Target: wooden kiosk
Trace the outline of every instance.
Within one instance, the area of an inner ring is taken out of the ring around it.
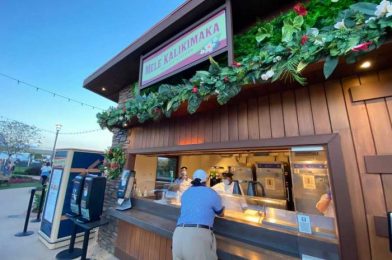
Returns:
[[[235,177],[244,187],[253,181],[261,183],[266,191],[264,196],[252,197],[244,195],[252,211],[242,212],[233,211],[225,217],[216,220],[215,232],[218,242],[218,256],[223,259],[318,259],[392,259],[388,246],[386,212],[392,210],[392,75],[390,43],[386,42],[381,47],[368,53],[361,61],[370,61],[372,65],[360,68],[361,62],[347,64],[341,60],[333,74],[325,81],[323,73],[323,62],[311,64],[301,73],[309,80],[305,86],[281,81],[262,83],[256,81],[241,88],[241,92],[224,105],[219,105],[215,96],[203,101],[195,113],[187,113],[187,102],[182,103],[169,117],[162,116],[156,120],[147,120],[141,123],[135,118],[110,126],[115,134],[115,140],[125,132],[127,137],[123,145],[128,154],[127,167],[136,171],[137,190],[147,191],[147,197],[135,195],[133,209],[123,212],[109,208],[113,199],[109,193],[106,198],[109,209],[105,213],[111,220],[110,232],[100,229],[100,244],[121,259],[171,259],[171,238],[179,213],[178,201],[168,199],[160,204],[152,191],[170,181],[169,170],[176,172],[180,166],[187,166],[190,175],[196,169],[201,168],[211,173],[211,169],[232,167]],[[192,0],[186,2],[85,80],[84,87],[119,103],[119,109],[127,110],[127,100],[132,99],[134,82],[139,82],[138,87],[145,92],[163,83],[174,83],[179,77],[190,78],[196,71],[209,69],[208,55],[220,60],[222,56],[232,65],[235,52],[232,36],[242,34],[260,18],[264,19],[289,10],[295,4],[291,1],[224,1]],[[214,41],[213,51],[197,59],[166,70],[162,68],[166,51],[175,45],[176,52],[168,55],[178,56],[192,45],[193,33],[205,30],[205,36],[219,32]],[[328,192],[333,200],[332,216],[317,211],[316,201]],[[278,177],[285,174],[291,178],[289,182],[281,184]],[[271,191],[282,188],[283,199]],[[277,173],[272,177],[265,177],[272,167]],[[289,208],[284,202],[293,201],[294,208]],[[182,39],[186,46],[177,48]],[[164,57],[160,64],[159,55]]]

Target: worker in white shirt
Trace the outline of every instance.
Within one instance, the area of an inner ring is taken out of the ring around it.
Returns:
[[[233,180],[233,173],[229,172],[226,172],[222,174],[223,180],[222,182],[215,185],[211,188],[214,190],[221,196],[223,205],[229,210],[244,210],[247,208],[247,204],[245,198],[246,197],[240,196],[244,193],[243,192],[239,184],[238,187],[240,190],[240,194],[233,194],[235,184]],[[230,196],[232,195],[241,195],[239,196]]]
[[[229,195],[233,194],[234,187],[233,178],[233,174],[229,172],[222,173],[223,181],[217,184],[212,187],[216,192],[220,193],[231,194]]]
[[[179,191],[182,193],[186,190],[191,186],[191,181],[193,181],[189,178],[188,177],[187,172],[187,168],[186,166],[182,166],[180,169],[179,177],[174,181],[174,184],[179,185]]]

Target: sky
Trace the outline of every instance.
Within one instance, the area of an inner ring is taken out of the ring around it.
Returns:
[[[73,0],[69,1],[35,0],[16,1],[12,0],[0,0],[0,72],[23,81],[103,109],[117,104],[83,88],[83,80],[185,1],[183,0],[118,0],[114,1],[96,0]],[[87,134],[65,135],[60,133],[65,133],[99,129],[96,119],[97,110],[61,99],[0,76],[0,116],[23,122],[47,130],[55,131],[55,124],[62,124],[57,144],[57,148],[77,148],[103,150],[111,145],[112,134],[107,130]],[[41,132],[42,137],[40,147],[46,149],[52,149],[55,137],[53,133]]]

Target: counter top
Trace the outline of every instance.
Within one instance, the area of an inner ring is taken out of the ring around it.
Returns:
[[[278,260],[282,259],[294,260],[299,258],[278,253],[266,250],[230,239],[224,237],[219,235],[216,235],[218,251],[218,255],[220,259],[236,259],[240,260],[251,259],[274,259]],[[120,211],[113,209],[108,209],[108,214],[122,221],[135,225],[148,231],[150,231],[171,239],[177,223],[173,220],[167,219],[147,213],[137,209],[134,209],[126,211]]]
[[[313,253],[319,251],[318,256],[328,259],[338,259],[339,251],[338,244],[327,240],[322,240],[299,235],[295,233],[273,228],[247,224],[238,222],[223,218],[216,218],[214,225],[214,230],[218,243],[218,250],[220,254],[232,251],[244,255],[250,256],[256,254],[264,257],[258,259],[266,259],[266,251],[269,254],[275,254],[295,259],[301,256],[308,248],[312,248]],[[167,238],[171,238],[176,226],[176,221],[180,212],[179,208],[159,204],[147,199],[133,199],[133,209],[125,211],[120,211],[113,209],[108,210],[109,215],[128,223],[158,234]],[[306,244],[306,247],[301,246]]]
[[[109,209],[108,214],[118,219],[135,225],[140,227],[144,229],[158,234],[165,237],[170,238],[172,237],[174,230],[176,226],[176,222],[172,220],[163,218],[137,209],[135,209],[124,211],[120,211],[113,209]]]

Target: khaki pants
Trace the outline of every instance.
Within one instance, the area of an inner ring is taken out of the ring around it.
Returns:
[[[173,260],[217,260],[216,247],[216,240],[214,235],[212,231],[207,229],[194,227],[176,227],[173,236],[173,249],[172,247]]]

